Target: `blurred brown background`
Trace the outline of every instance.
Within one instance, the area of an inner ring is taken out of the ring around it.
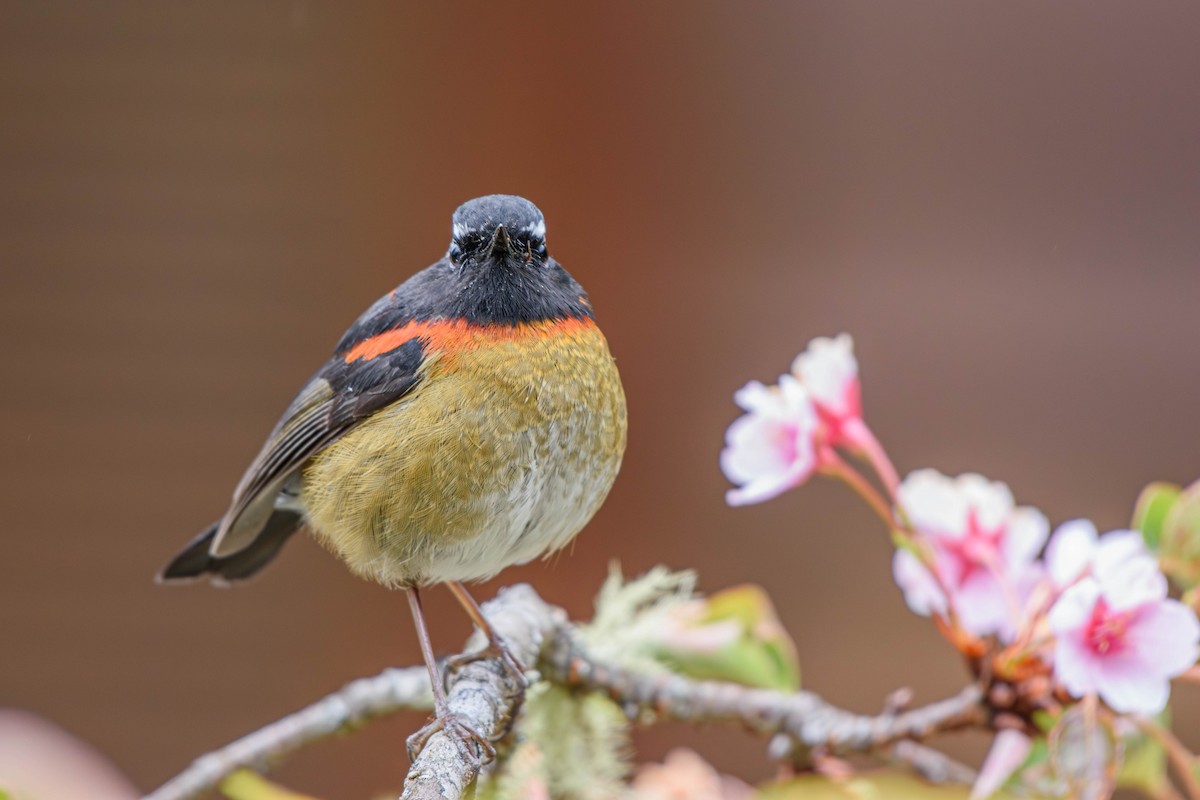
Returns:
[[[699,568],[706,589],[755,580],[770,590],[801,649],[806,685],[856,709],[875,710],[891,687],[909,683],[926,700],[956,689],[965,675],[928,623],[907,613],[891,580],[884,533],[844,488],[820,482],[765,506],[728,510],[716,459],[737,386],[749,378],[773,379],[812,335],[853,332],[863,364],[868,415],[900,466],[984,471],[1057,520],[1089,514],[1103,527],[1122,526],[1143,483],[1200,477],[1200,47],[1200,6],[1189,2],[827,3],[322,4],[314,3],[7,3],[0,6],[0,503],[0,704],[39,711],[94,742],[147,789],[197,756],[358,676],[419,659],[403,597],[357,581],[310,541],[299,538],[258,582],[237,591],[157,588],[150,579],[167,557],[214,516],[284,405],[362,307],[445,252],[452,208],[479,193],[516,192],[537,201],[549,219],[549,248],[589,289],[624,375],[632,429],[624,471],[606,507],[563,558],[510,570],[479,594],[520,579],[583,615],[612,558],[634,573],[656,563]],[[411,716],[320,746],[287,764],[281,778],[321,796],[353,798],[400,786]],[[645,758],[685,741],[748,779],[770,774],[760,742],[732,731],[667,728],[639,738]],[[470,629],[445,592],[431,594],[439,648],[457,648]],[[1200,744],[1195,693],[1179,712],[1192,745]]]

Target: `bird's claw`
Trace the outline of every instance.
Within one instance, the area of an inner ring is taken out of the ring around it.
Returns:
[[[528,682],[525,673],[525,668],[517,658],[503,642],[489,642],[485,647],[473,652],[460,654],[447,658],[445,662],[445,672],[449,674],[460,670],[471,663],[491,658],[498,660],[507,678],[522,689],[527,688]]]
[[[494,760],[496,753],[494,745],[485,737],[471,727],[456,714],[446,713],[435,718],[407,739],[406,746],[410,762],[414,763],[432,736],[439,732],[443,732],[452,739],[467,761],[473,764],[478,768]]]

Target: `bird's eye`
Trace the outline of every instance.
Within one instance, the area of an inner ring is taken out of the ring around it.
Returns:
[[[525,252],[527,261],[531,260],[535,257],[540,259],[544,259],[546,255],[546,248],[544,239],[526,234],[521,234],[516,240],[519,252]]]
[[[456,236],[452,239],[449,253],[451,260],[456,262],[464,253],[468,254],[478,251],[485,243],[485,239],[481,234],[473,232],[465,232],[460,235]]]
[[[516,252],[523,255],[526,261],[531,261],[534,253],[533,245],[529,237],[522,234],[518,234],[513,238],[514,248]]]

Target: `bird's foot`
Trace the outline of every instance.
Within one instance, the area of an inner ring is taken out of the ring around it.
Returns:
[[[437,716],[417,732],[408,737],[406,744],[410,762],[414,763],[432,736],[439,732],[443,732],[452,739],[465,759],[478,768],[494,760],[496,753],[495,748],[491,741],[468,725],[459,715],[448,712]]]
[[[477,651],[451,656],[445,660],[445,669],[447,674],[458,671],[470,664],[481,660],[494,659],[498,660],[506,677],[514,684],[522,690],[528,687],[528,680],[525,674],[525,668],[502,640],[489,641],[486,646]]]

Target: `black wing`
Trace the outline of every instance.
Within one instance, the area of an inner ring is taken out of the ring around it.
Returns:
[[[402,398],[418,386],[421,366],[425,359],[421,340],[414,338],[396,348],[373,357],[348,360],[341,356],[335,357],[304,387],[290,406],[235,490],[230,508],[220,522],[209,552],[214,558],[224,558],[251,546],[277,511],[287,510],[287,488],[307,461],[373,412]]]

